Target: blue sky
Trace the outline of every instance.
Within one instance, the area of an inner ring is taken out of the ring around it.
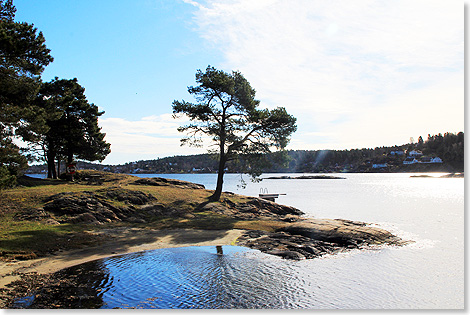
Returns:
[[[99,120],[113,151],[104,162],[111,164],[183,154],[198,154],[206,150],[178,146],[181,135],[175,130],[185,119],[175,120],[171,117],[171,102],[176,99],[191,100],[186,87],[195,84],[194,76],[197,69],[205,69],[209,64],[225,71],[240,70],[256,90],[262,107],[283,106],[298,119],[298,130],[291,139],[290,149],[348,149],[408,143],[410,138],[443,132],[464,131],[464,3],[460,1],[408,0],[330,0],[209,0],[205,1],[175,0],[51,1],[15,0],[16,20],[32,23],[43,32],[55,61],[44,71],[43,80],[77,77],[81,85],[85,87],[88,100],[106,112]]]

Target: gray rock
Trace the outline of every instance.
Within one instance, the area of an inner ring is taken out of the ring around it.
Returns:
[[[136,191],[120,188],[112,188],[101,191],[108,197],[120,201],[125,201],[131,204],[136,205],[144,205],[158,200],[150,194],[146,194],[140,191]]]
[[[305,256],[300,253],[295,251],[283,250],[271,250],[266,252],[268,254],[279,256],[286,259],[298,260],[302,260],[306,258]]]

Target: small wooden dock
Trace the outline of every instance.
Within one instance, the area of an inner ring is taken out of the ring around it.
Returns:
[[[270,193],[262,194],[260,192],[259,197],[260,198],[270,201],[274,202],[276,198],[277,198],[281,195],[287,195],[283,193],[279,194],[268,194]]]

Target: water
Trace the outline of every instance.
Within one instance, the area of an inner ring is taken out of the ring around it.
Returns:
[[[399,248],[391,247],[375,250],[362,250],[318,259],[293,262],[248,249],[224,246],[224,256],[217,255],[215,247],[196,247],[158,250],[110,258],[101,261],[93,267],[106,272],[106,285],[101,284],[102,307],[173,308],[289,308],[346,309],[464,309],[464,178],[410,178],[410,174],[395,174],[339,174],[343,179],[289,180],[266,179],[259,183],[248,182],[247,189],[239,189],[239,175],[226,174],[224,190],[246,195],[257,196],[260,191],[266,189],[271,193],[287,193],[278,197],[277,202],[299,208],[309,216],[321,218],[340,218],[370,222],[387,229],[404,238],[414,240],[414,244]],[[207,189],[215,189],[216,174],[141,175],[151,177],[157,176],[191,181],[205,185]],[[443,174],[431,174],[436,177]]]

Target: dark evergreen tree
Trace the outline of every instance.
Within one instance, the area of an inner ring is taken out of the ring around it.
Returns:
[[[46,46],[42,32],[37,33],[37,29],[32,24],[24,23],[18,23],[14,21],[16,9],[13,4],[12,0],[1,0],[0,5],[0,138],[0,167],[4,175],[8,169],[10,179],[27,166],[26,158],[22,153],[19,148],[12,140],[16,137],[20,137],[26,141],[31,140],[33,135],[45,130],[43,122],[38,117],[37,110],[32,104],[35,96],[40,86],[40,76],[44,69],[53,59],[50,55],[50,51]]]
[[[291,134],[296,131],[296,118],[288,114],[283,106],[272,110],[266,109],[262,110],[258,109],[259,101],[255,99],[255,91],[241,73],[235,71],[230,74],[209,66],[204,73],[199,69],[196,74],[196,82],[200,85],[188,87],[188,92],[194,96],[198,103],[195,104],[183,101],[173,101],[173,115],[183,114],[190,118],[192,123],[177,130],[181,132],[188,132],[188,137],[182,139],[182,144],[186,143],[199,146],[203,143],[202,136],[208,137],[216,144],[219,163],[218,168],[218,177],[216,189],[211,199],[215,201],[219,200],[222,191],[226,162],[237,159],[241,155],[249,162],[245,171],[255,177],[260,174],[261,159],[273,147],[283,150],[288,143]]]
[[[79,85],[76,78],[70,80],[60,79],[56,78],[51,81],[43,84],[38,95],[36,104],[43,109],[44,119],[49,130],[42,134],[38,143],[44,153],[44,157],[48,165],[48,178],[56,178],[58,175],[55,170],[55,159],[59,156],[65,157],[67,165],[72,163],[75,158],[90,161],[102,161],[110,152],[110,145],[104,140],[105,134],[101,132],[101,128],[98,125],[98,117],[105,113],[99,112],[97,106],[88,102],[84,93],[85,89]]]

